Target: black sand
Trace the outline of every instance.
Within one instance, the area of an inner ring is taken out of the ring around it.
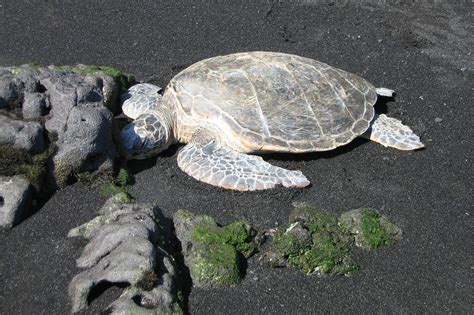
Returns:
[[[469,313],[474,309],[473,282],[472,158],[473,154],[473,44],[472,1],[394,1],[399,5],[340,5],[347,1],[294,1],[293,5],[267,1],[244,1],[240,4],[226,4],[222,1],[213,1],[209,4],[170,1],[166,4],[144,1],[0,1],[0,65],[12,65],[35,61],[44,64],[99,64],[115,66],[136,75],[138,79],[164,86],[172,76],[195,61],[220,54],[253,50],[280,51],[310,57],[358,74],[377,85],[396,89],[397,98],[377,104],[377,110],[401,119],[419,134],[426,145],[426,150],[406,153],[361,140],[332,152],[320,154],[272,156],[268,157],[275,165],[301,170],[314,183],[310,188],[299,190],[278,189],[253,193],[236,193],[204,185],[183,174],[176,165],[176,149],[147,163],[132,163],[136,181],[130,192],[139,202],[156,201],[168,217],[181,206],[197,213],[210,213],[222,224],[243,217],[258,228],[271,228],[286,221],[292,201],[306,201],[336,213],[363,206],[374,207],[389,217],[404,230],[404,239],[394,246],[371,253],[357,252],[356,258],[363,270],[354,277],[319,278],[306,276],[292,269],[272,269],[260,265],[257,257],[249,261],[246,277],[241,286],[211,290],[193,289],[189,298],[189,309],[192,314],[225,313],[381,313]],[[12,230],[0,232],[0,314],[67,314],[70,310],[66,287],[77,272],[75,261],[86,242],[65,238],[68,230],[92,218],[103,201],[94,190],[79,183],[58,192],[40,211]],[[88,313],[98,313],[120,290],[112,289],[93,302]]]

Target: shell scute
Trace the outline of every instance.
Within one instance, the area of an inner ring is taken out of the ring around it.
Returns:
[[[170,84],[184,113],[202,124],[214,124],[227,136],[251,150],[297,152],[329,150],[347,143],[367,130],[374,114],[373,105],[377,98],[374,87],[365,80],[355,75],[314,60],[288,54],[264,52],[249,52],[211,58],[197,63],[177,75]]]

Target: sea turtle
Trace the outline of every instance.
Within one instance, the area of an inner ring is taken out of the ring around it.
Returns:
[[[200,181],[225,188],[244,191],[266,189],[279,185],[287,187],[304,187],[310,183],[301,171],[291,171],[270,164],[253,153],[286,152],[296,153],[331,150],[348,143],[358,136],[363,136],[381,144],[403,150],[412,150],[424,147],[418,136],[396,119],[374,113],[374,106],[378,95],[391,97],[394,91],[384,88],[376,88],[370,83],[358,76],[314,60],[294,55],[274,52],[244,52],[210,58],[198,62],[183,70],[170,81],[162,96],[158,94],[159,88],[150,84],[139,84],[131,87],[124,97],[123,114],[135,120],[120,131],[121,151],[129,158],[143,158],[161,152],[175,142],[188,143],[178,153],[178,165],[184,172]]]

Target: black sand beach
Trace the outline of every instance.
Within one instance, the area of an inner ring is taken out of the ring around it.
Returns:
[[[43,64],[93,64],[114,66],[134,75],[140,80],[164,87],[173,76],[192,63],[208,57],[241,51],[262,50],[291,53],[315,59],[357,74],[377,85],[397,90],[397,98],[377,103],[376,110],[402,120],[421,137],[427,148],[413,152],[401,152],[362,139],[330,152],[299,155],[273,155],[265,157],[273,164],[290,169],[300,169],[312,183],[311,187],[301,190],[280,188],[262,192],[242,193],[223,190],[200,183],[181,172],[176,163],[177,146],[154,159],[129,163],[136,180],[129,193],[139,202],[156,202],[168,217],[180,208],[212,215],[221,225],[242,218],[261,230],[286,222],[293,201],[305,201],[334,213],[362,207],[374,207],[404,229],[404,238],[393,246],[370,252],[357,251],[354,257],[363,269],[353,277],[320,278],[303,274],[294,269],[273,269],[260,263],[258,254],[249,260],[245,278],[240,286],[220,289],[193,289],[189,297],[190,314],[229,313],[471,313],[474,308],[473,287],[473,147],[473,88],[474,44],[473,5],[471,1],[392,1],[397,4],[374,5],[377,1],[313,1],[240,1],[236,3],[187,1],[0,1],[0,65],[14,65],[32,62]],[[95,190],[77,182],[58,192],[35,214],[13,229],[0,232],[0,314],[68,314],[70,310],[67,288],[72,277],[80,271],[74,265],[86,242],[66,238],[68,230],[94,217],[104,201]],[[113,288],[92,302],[87,314],[98,314],[120,291]]]

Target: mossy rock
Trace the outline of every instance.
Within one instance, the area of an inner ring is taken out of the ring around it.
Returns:
[[[278,230],[273,239],[272,249],[265,254],[268,262],[273,266],[282,266],[282,261],[298,268],[307,273],[328,274],[332,275],[337,274],[351,275],[360,268],[353,262],[351,248],[354,243],[365,249],[375,249],[381,246],[393,244],[394,241],[401,238],[401,229],[396,226],[375,210],[366,208],[349,211],[342,214],[339,219],[334,215],[326,211],[318,209],[303,203],[297,203],[289,217],[289,223]]]
[[[129,185],[133,184],[134,180],[132,174],[128,170],[124,168],[120,168],[116,176],[109,180],[103,183],[100,187],[99,191],[99,195],[104,198],[108,198],[115,195],[120,193],[127,194],[127,189]]]
[[[114,210],[116,205],[132,203],[133,201],[131,197],[128,193],[124,192],[120,192],[107,199],[107,200],[104,204],[99,210],[100,215],[101,214],[106,214],[110,212],[112,210]]]
[[[205,287],[225,285],[234,285],[240,283],[242,274],[242,265],[243,259],[250,257],[256,250],[256,246],[252,241],[255,235],[255,233],[249,225],[243,221],[237,221],[223,227],[218,226],[212,217],[206,215],[196,216],[185,210],[180,210],[172,217],[175,223],[176,233],[182,244],[185,261],[189,269],[193,284],[198,287]]]
[[[306,205],[299,205],[293,209],[290,215],[289,224],[278,231],[274,238],[274,249],[290,264],[309,274],[313,273],[322,274],[343,274],[348,275],[357,270],[358,266],[352,261],[351,254],[351,249],[353,238],[344,232],[340,227],[336,216],[326,211],[322,210]]]
[[[192,255],[188,261],[192,268],[190,268],[190,274],[195,285],[202,286],[229,285],[239,284],[241,280],[240,269],[237,250],[232,245],[221,243],[216,243],[211,245],[206,245],[202,244],[197,247],[195,255]]]
[[[307,273],[311,273],[315,272],[319,274],[343,274],[347,275],[358,270],[358,266],[353,261],[351,257],[351,243],[329,232],[321,232],[319,233],[313,233],[313,246],[303,251],[298,255],[293,255],[288,257],[289,263],[297,267]]]
[[[56,70],[73,72],[78,73],[84,75],[89,74],[93,74],[98,72],[102,72],[108,75],[114,79],[115,83],[117,83],[122,90],[126,89],[132,85],[136,82],[134,77],[125,75],[122,71],[117,68],[112,67],[108,66],[88,65],[78,65],[74,66],[66,65],[58,66],[52,65],[47,68],[52,70]]]
[[[48,160],[56,152],[56,147],[53,142],[44,152],[34,155],[32,155],[24,149],[16,149],[10,146],[0,146],[0,175],[7,176],[22,175],[30,181],[36,193],[42,192],[44,189],[44,181],[45,177],[48,173]]]
[[[194,219],[194,215],[190,212],[187,210],[183,209],[179,209],[174,215],[174,219],[180,221],[186,222],[190,222]]]
[[[240,255],[247,258],[255,252],[256,246],[251,241],[252,235],[251,230],[247,224],[241,221],[235,222],[223,227],[219,227],[210,221],[211,217],[205,216],[204,220],[192,229],[192,239],[195,244],[196,253],[190,261],[193,266],[191,269],[191,276],[194,282],[207,285],[229,285],[238,284],[241,280],[241,259]]]
[[[227,244],[233,247],[246,258],[250,257],[256,251],[256,246],[252,241],[252,239],[255,235],[253,229],[251,229],[249,225],[242,221],[237,221],[223,227],[218,227],[217,225],[201,224],[197,225],[193,230],[193,237],[194,241],[211,246],[218,244]],[[206,216],[208,219],[211,218]]]
[[[312,239],[311,232],[304,227],[302,225],[300,222],[294,222],[289,225],[286,229],[280,229],[274,237],[274,241],[275,245],[280,253],[284,256],[290,256],[297,255],[309,249],[312,245]]]
[[[339,220],[342,227],[354,236],[356,246],[369,250],[373,250],[381,246],[392,245],[397,240],[401,239],[402,233],[401,229],[389,221],[386,217],[381,215],[375,210],[368,208],[362,208],[349,211],[342,214]]]
[[[6,68],[12,75],[16,75],[20,74],[24,71],[37,71],[45,67],[43,66],[37,62],[30,62],[21,65],[15,66],[11,66]]]

